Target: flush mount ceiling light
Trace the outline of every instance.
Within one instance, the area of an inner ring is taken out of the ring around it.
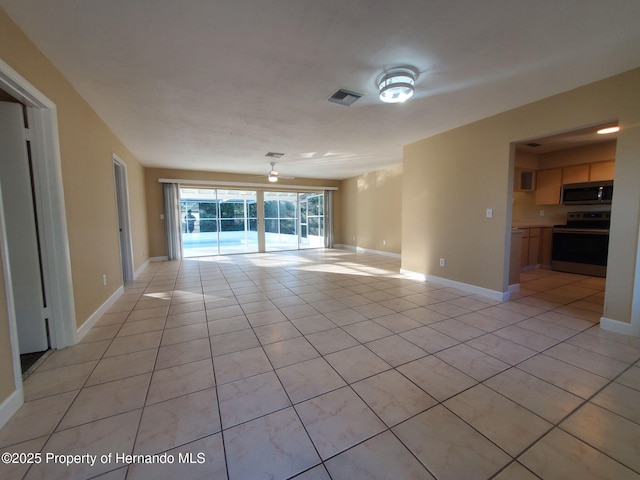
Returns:
[[[377,78],[376,83],[378,87],[380,99],[386,103],[401,103],[406,101],[413,95],[415,82],[418,76],[418,70],[410,66],[403,66],[401,67],[395,67],[387,70]]]
[[[619,131],[619,127],[617,126],[612,126],[614,127],[610,127],[599,129],[597,132],[597,134],[602,134],[600,135],[606,134],[615,133]]]

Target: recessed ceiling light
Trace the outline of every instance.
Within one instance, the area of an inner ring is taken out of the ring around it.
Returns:
[[[619,131],[619,126],[612,126],[614,127],[610,127],[599,129],[597,132],[597,134],[606,134],[615,133]]]

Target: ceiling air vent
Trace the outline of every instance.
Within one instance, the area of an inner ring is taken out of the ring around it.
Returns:
[[[529,143],[525,144],[530,147],[534,147],[533,148],[541,146],[541,144],[534,142]]]
[[[363,96],[363,94],[343,89],[340,89],[328,98],[328,101],[331,102],[346,106],[349,106]]]
[[[267,152],[265,156],[267,157],[274,158],[280,158],[284,156],[284,153],[272,152]]]

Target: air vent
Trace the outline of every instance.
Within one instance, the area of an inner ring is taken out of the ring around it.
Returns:
[[[526,144],[527,146],[535,148],[536,147],[542,146],[543,145],[535,142],[531,142]]]
[[[280,158],[284,156],[284,153],[272,152],[267,152],[265,156],[267,157],[274,158]]]
[[[363,96],[363,94],[343,89],[340,89],[328,98],[328,101],[342,105],[349,106]]]

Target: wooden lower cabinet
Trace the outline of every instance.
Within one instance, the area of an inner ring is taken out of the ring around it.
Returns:
[[[552,227],[532,227],[530,228],[522,228],[522,234],[520,258],[521,268],[526,267],[535,267],[540,266],[545,267],[550,265],[551,261],[552,233]]]
[[[552,249],[552,227],[541,227],[540,246],[540,263],[542,267],[550,268],[551,263]]]

